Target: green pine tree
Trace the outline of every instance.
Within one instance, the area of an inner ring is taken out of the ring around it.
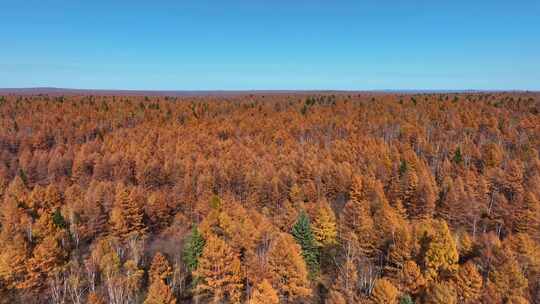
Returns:
[[[305,212],[301,212],[295,224],[292,229],[292,234],[297,242],[300,246],[302,250],[302,254],[310,273],[312,277],[318,273],[319,269],[319,252],[316,243],[314,235],[313,235],[310,223],[309,218]]]
[[[454,154],[453,161],[458,164],[459,164],[463,161],[463,157],[461,152],[460,147],[457,147],[457,148]]]
[[[408,295],[403,295],[400,299],[399,304],[414,304],[414,302],[410,296]]]
[[[57,208],[53,214],[53,217],[52,217],[54,225],[57,227],[61,229],[63,229],[67,228],[67,223],[61,213],[59,208]]]
[[[205,241],[195,225],[194,224],[191,235],[188,240],[184,248],[183,255],[183,260],[187,267],[189,271],[194,271],[197,267],[199,258],[202,254],[205,245]]]
[[[399,168],[399,175],[400,177],[404,175],[408,169],[408,166],[406,161],[405,160],[401,160]]]

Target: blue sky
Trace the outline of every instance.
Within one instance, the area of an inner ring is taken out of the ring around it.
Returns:
[[[540,1],[463,1],[341,1],[337,0],[209,1],[75,1],[0,0],[0,87],[26,87],[47,86],[96,89],[153,89],[157,90],[260,89],[524,89],[540,90]]]

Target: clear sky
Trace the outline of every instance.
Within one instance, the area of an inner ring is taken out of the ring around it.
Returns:
[[[73,88],[104,89],[204,90],[213,89],[455,89],[523,89],[540,90],[540,1],[460,0],[393,1],[283,0],[160,1],[80,0],[51,1],[19,0],[0,0],[0,88],[48,86]]]

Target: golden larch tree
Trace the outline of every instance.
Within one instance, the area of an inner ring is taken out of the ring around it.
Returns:
[[[388,280],[383,278],[376,280],[373,290],[371,294],[371,299],[374,304],[397,304],[398,300],[399,292],[397,288]]]
[[[153,281],[150,285],[144,304],[176,304],[176,299],[173,294],[169,286],[162,280],[157,279]]]
[[[479,299],[481,295],[483,280],[475,264],[471,262],[468,262],[460,266],[454,278],[454,285],[456,286],[456,290],[459,303],[473,303]]]
[[[214,235],[210,235],[207,240],[202,254],[199,259],[198,266],[193,275],[200,279],[196,288],[197,293],[204,296],[208,296],[217,302],[226,300],[231,303],[240,303],[243,287],[240,261],[237,254],[233,251],[231,247],[218,237]]]
[[[514,296],[523,296],[528,286],[528,281],[521,270],[520,266],[515,258],[510,253],[506,253],[505,261],[493,271],[489,273],[489,279],[493,284],[496,290],[501,294],[507,297]]]
[[[293,301],[311,296],[310,284],[308,278],[308,271],[299,246],[290,235],[281,232],[272,243],[268,253],[268,266],[270,281],[280,295],[288,300]]]
[[[124,185],[120,184],[117,187],[113,208],[110,219],[113,231],[116,235],[120,237],[124,240],[134,237],[138,238],[144,235],[146,231],[146,227],[143,220],[144,213],[143,209],[137,201],[135,190],[130,192]]]
[[[317,213],[312,225],[312,230],[316,241],[318,246],[325,247],[332,246],[337,244],[337,234],[336,219],[335,215],[333,211],[326,200],[319,204],[317,211]]]
[[[455,288],[450,283],[446,282],[433,282],[425,293],[424,295],[424,299],[423,303],[428,304],[458,304]]]
[[[524,198],[521,203],[518,207],[515,213],[514,224],[514,228],[515,232],[520,233],[524,233],[532,235],[538,235],[540,228],[540,202],[534,193],[529,191],[525,194]]]
[[[154,256],[150,267],[149,274],[148,273],[150,282],[157,280],[162,280],[166,282],[172,275],[172,269],[167,259],[161,252],[157,252]]]
[[[59,240],[54,236],[47,236],[39,243],[33,251],[32,257],[27,260],[26,267],[27,269],[26,274],[26,278],[22,285],[24,288],[31,289],[35,291],[38,291],[45,287],[46,279],[50,276],[54,275],[58,268],[64,261],[66,254],[59,244]]]
[[[422,291],[426,284],[426,281],[420,269],[414,261],[410,260],[404,264],[399,276],[400,282],[403,290],[413,295],[417,295]]]
[[[422,240],[423,250],[423,259],[427,280],[435,280],[442,273],[451,273],[457,270],[459,257],[457,247],[454,239],[451,234],[445,220],[437,220],[432,223],[433,231],[424,235]]]
[[[249,304],[279,304],[279,298],[277,293],[270,283],[265,279],[256,285],[254,289],[250,301],[249,299]]]
[[[20,235],[16,235],[14,239],[10,241],[1,242],[2,249],[0,252],[0,279],[4,285],[11,289],[15,288],[23,281],[26,271],[25,262],[27,262],[29,251],[27,241]]]
[[[369,202],[364,199],[362,188],[362,182],[361,178],[357,177],[353,181],[350,193],[350,199],[346,204],[341,214],[340,224],[341,232],[341,238],[343,239],[343,243],[351,243],[360,253],[368,255],[373,254],[376,249],[374,225],[373,219],[371,215]]]

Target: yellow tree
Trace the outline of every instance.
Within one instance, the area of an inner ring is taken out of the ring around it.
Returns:
[[[317,214],[312,225],[312,230],[316,241],[318,246],[325,247],[332,246],[337,244],[337,233],[336,220],[335,215],[333,211],[325,199],[324,201],[320,203],[317,212]]]
[[[147,202],[147,206],[148,206],[146,210],[148,215],[149,220],[155,228],[163,228],[167,227],[170,221],[171,217],[171,209],[168,205],[164,192],[158,191],[149,195]]]
[[[435,220],[432,225],[433,230],[428,233],[426,232],[422,239],[423,253],[423,260],[426,273],[426,278],[429,280],[435,280],[442,273],[452,273],[457,270],[459,257],[457,247],[454,239],[451,234],[445,221],[443,220]]]
[[[396,287],[388,280],[384,278],[376,280],[371,296],[371,300],[372,300],[374,304],[397,304],[398,298],[399,293]]]
[[[59,189],[53,184],[51,184],[46,188],[45,193],[45,198],[43,202],[43,207],[47,210],[53,210],[62,206],[64,201],[63,196]]]
[[[41,214],[33,226],[32,232],[34,237],[39,238],[43,238],[48,236],[55,235],[59,231],[58,227],[54,224],[53,213],[46,211]]]
[[[268,253],[268,267],[271,284],[276,287],[277,292],[283,297],[292,301],[305,298],[311,296],[311,290],[309,287],[308,272],[299,246],[290,235],[281,232],[272,243]]]
[[[430,218],[433,214],[435,210],[436,201],[437,199],[438,189],[430,170],[425,168],[426,164],[423,164],[418,176],[419,180],[415,195],[413,199],[414,209],[413,207],[412,218]]]
[[[28,195],[28,188],[27,188],[25,183],[22,178],[18,175],[13,178],[13,179],[9,184],[8,186],[4,192],[4,198],[8,198],[13,199],[16,203],[25,201]]]
[[[385,250],[385,254],[388,262],[384,269],[390,272],[397,272],[402,266],[405,261],[410,259],[412,246],[412,239],[409,226],[403,215],[392,208],[385,196],[382,185],[379,181],[374,181],[372,189],[372,199],[373,220],[376,225],[375,233],[376,247]]]
[[[202,254],[199,259],[198,266],[193,275],[200,279],[196,288],[197,294],[210,296],[215,302],[224,301],[226,300],[231,303],[240,303],[241,299],[242,283],[242,278],[240,266],[240,261],[237,255],[229,245],[215,235],[210,235],[207,240]]]
[[[270,283],[266,279],[257,284],[250,299],[249,304],[279,304],[279,298],[277,293]]]

